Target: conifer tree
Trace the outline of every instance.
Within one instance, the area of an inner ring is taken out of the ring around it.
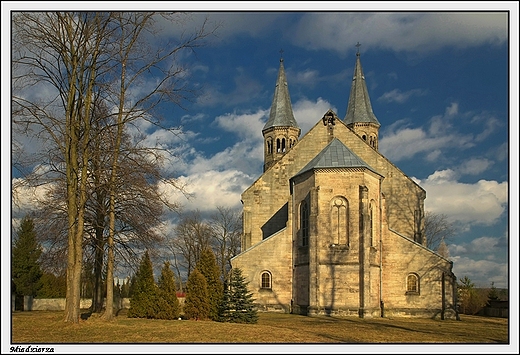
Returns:
[[[157,301],[157,296],[158,290],[154,280],[153,271],[153,266],[148,251],[146,251],[142,258],[139,269],[135,276],[135,283],[132,296],[130,300],[130,307],[128,311],[128,317],[133,318],[154,318]]]
[[[248,284],[242,275],[242,271],[238,268],[233,268],[230,273],[230,277],[228,285],[224,288],[224,295],[219,312],[219,320],[223,322],[246,323],[256,323],[258,319],[257,311],[253,303],[252,293],[248,291],[247,286]]]
[[[203,320],[209,318],[210,306],[210,302],[208,294],[206,279],[196,267],[189,275],[186,286],[186,296],[184,306],[184,314],[187,319]]]
[[[166,261],[163,266],[159,280],[158,284],[159,288],[158,307],[157,312],[154,318],[161,319],[177,319],[180,314],[180,306],[179,301],[176,295],[174,274],[170,267],[170,263]]]
[[[492,302],[495,301],[500,300],[500,298],[498,294],[498,292],[495,286],[494,287],[494,282],[491,282],[491,287],[488,293],[488,295],[487,306],[491,306]]]
[[[17,237],[13,243],[12,252],[12,277],[16,290],[16,294],[26,296],[36,296],[38,291],[41,287],[41,278],[43,274],[39,263],[39,259],[42,253],[41,245],[37,242],[33,219],[27,216],[22,219],[19,229],[17,232]]]
[[[210,306],[209,318],[213,320],[218,320],[219,308],[221,301],[222,303],[223,291],[223,285],[220,276],[220,269],[217,263],[216,258],[212,250],[206,247],[203,251],[197,264],[197,268],[205,278],[207,283],[208,294]]]

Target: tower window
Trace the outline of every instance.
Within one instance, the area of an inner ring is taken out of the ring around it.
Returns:
[[[267,154],[272,154],[273,148],[273,144],[271,139],[268,139],[267,142]]]
[[[281,143],[279,138],[276,140],[277,144],[277,151],[278,153],[281,152]]]
[[[286,150],[286,142],[285,138],[282,138],[282,152],[285,152]]]

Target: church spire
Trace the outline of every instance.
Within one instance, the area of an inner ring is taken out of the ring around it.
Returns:
[[[373,112],[361,64],[359,48],[360,45],[358,41],[357,46],[356,61],[346,115],[344,119],[345,123],[373,147],[377,150],[378,129],[379,131],[380,124]]]
[[[360,60],[359,45],[360,47],[359,41],[357,45],[358,49],[356,56],[356,61],[347,110],[347,112],[344,121],[347,124],[360,122],[380,124],[373,112],[361,64]]]
[[[265,171],[283,157],[296,143],[300,134],[301,130],[294,117],[288,87],[287,81],[283,64],[283,58],[280,58],[280,65],[274,95],[268,120],[262,130],[264,138],[264,171]]]
[[[294,127],[300,129],[294,117],[288,87],[287,81],[283,64],[283,58],[281,58],[277,81],[276,84],[274,96],[271,107],[269,118],[263,129],[263,131],[273,127]]]

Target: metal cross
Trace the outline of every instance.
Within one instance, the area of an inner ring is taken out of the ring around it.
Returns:
[[[359,53],[359,48],[361,45],[358,41],[356,45],[355,45],[357,48],[357,53]]]

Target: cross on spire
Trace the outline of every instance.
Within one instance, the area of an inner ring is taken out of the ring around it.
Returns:
[[[357,54],[359,54],[359,48],[361,45],[358,41],[356,45],[355,45],[357,48]]]
[[[280,61],[283,61],[283,52],[284,52],[282,48],[280,51]]]

